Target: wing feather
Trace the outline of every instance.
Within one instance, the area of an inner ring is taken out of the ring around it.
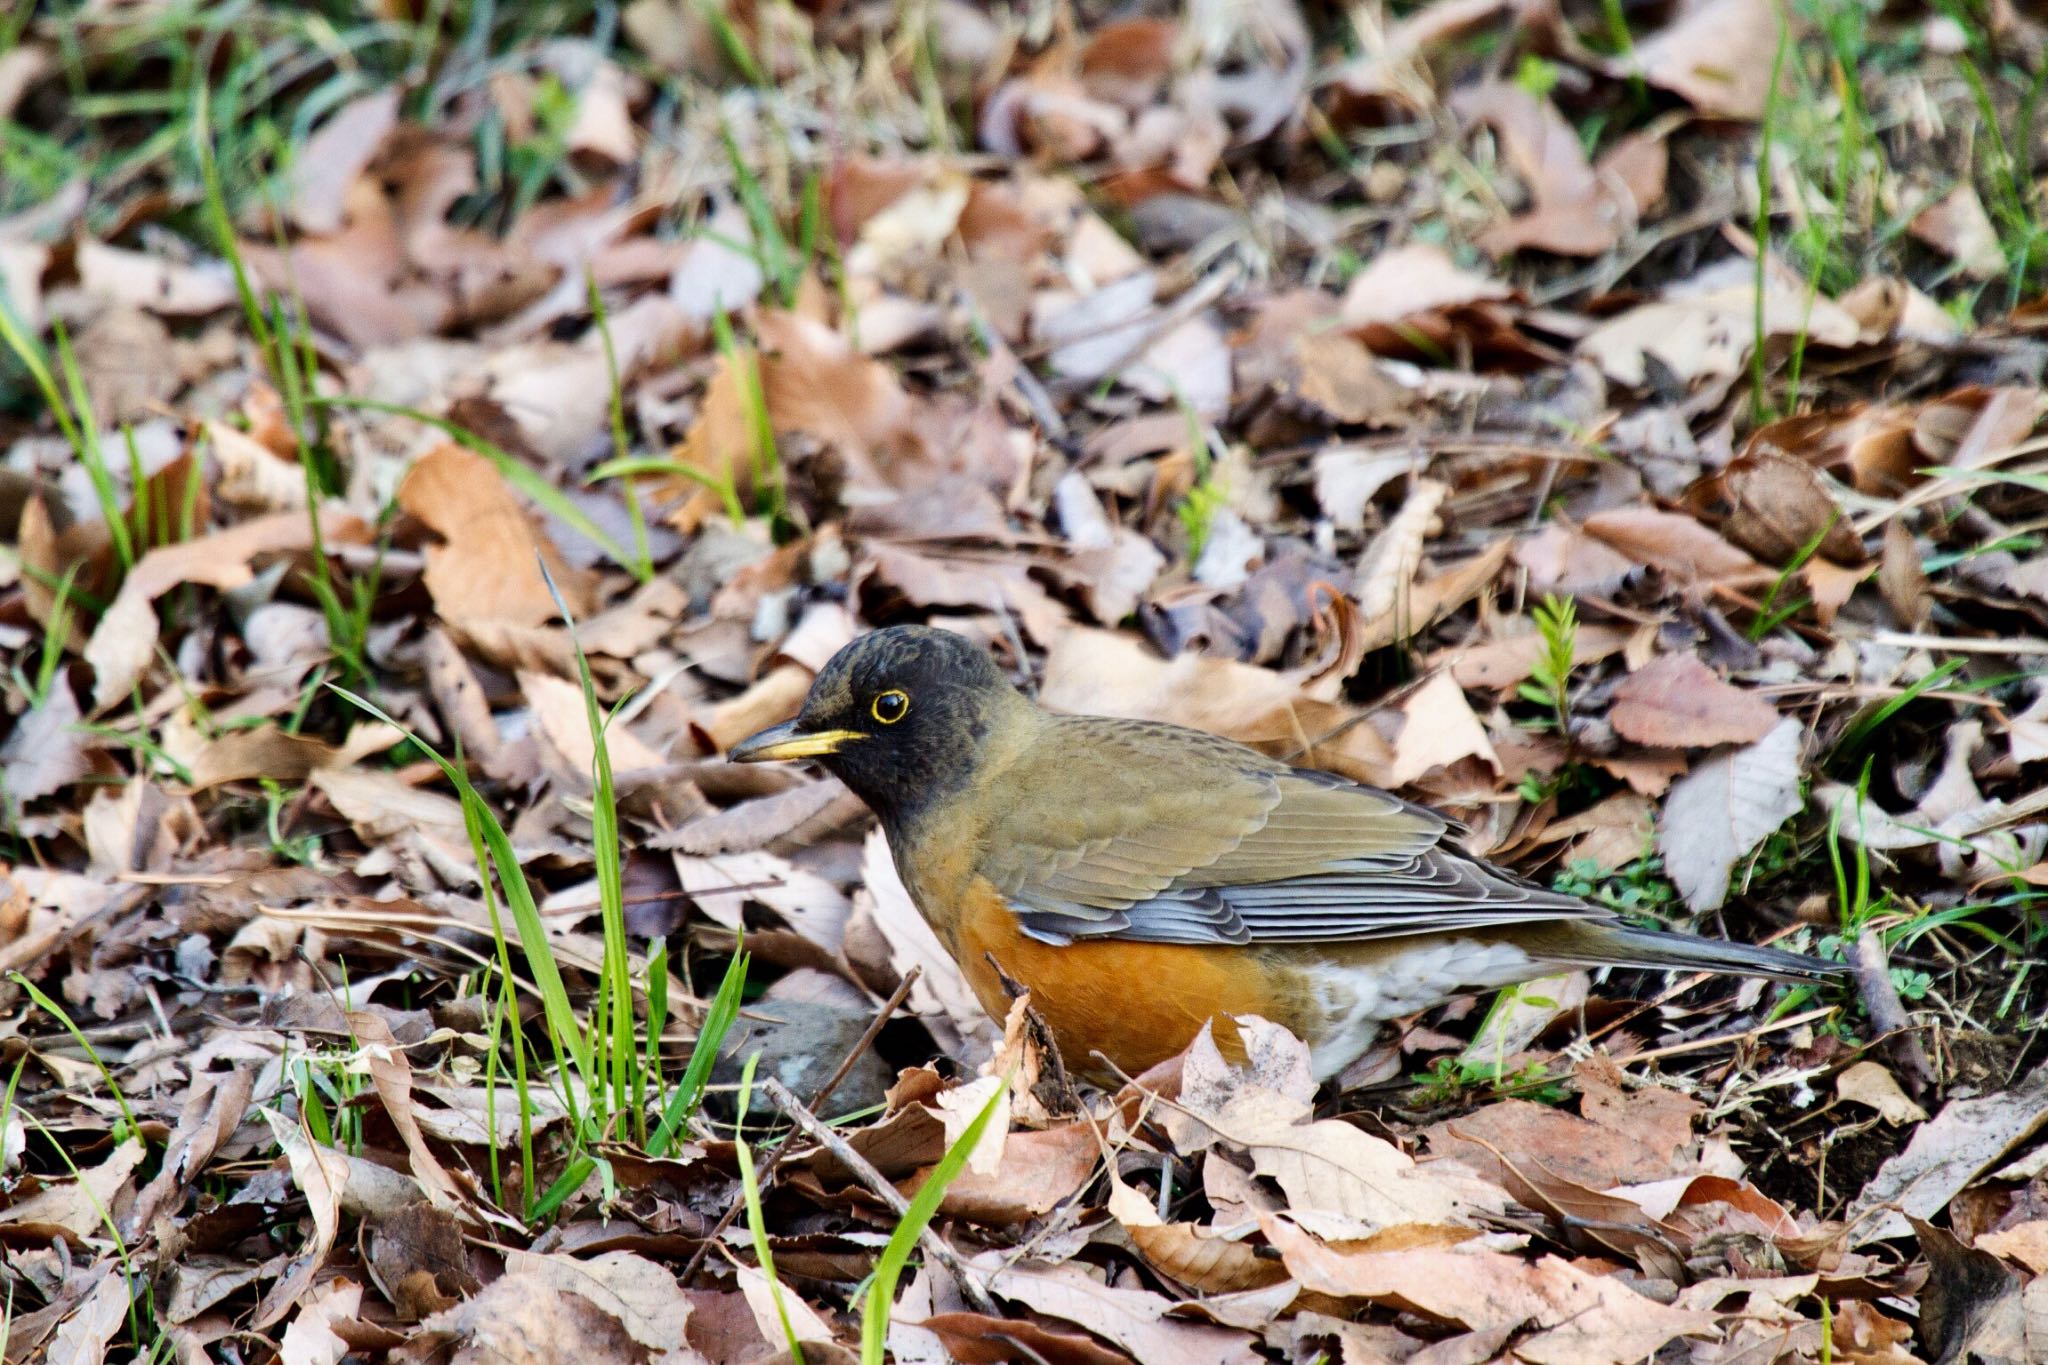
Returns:
[[[1227,944],[1356,940],[1495,925],[1610,916],[1607,911],[1476,862],[1444,843],[1455,826],[1435,812],[1330,774],[1289,768],[1251,750],[1201,732],[1143,722],[1087,717],[1050,717],[1047,734],[1001,776],[1019,790],[1073,793],[1074,799],[1017,803],[995,821],[985,845],[981,870],[1005,894],[1026,933],[1052,943],[1104,936],[1159,943]]]

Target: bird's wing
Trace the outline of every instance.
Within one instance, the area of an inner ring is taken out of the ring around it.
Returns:
[[[1003,775],[1006,785],[1039,798],[1007,807],[989,831],[981,866],[1034,937],[1053,942],[1108,937],[1150,942],[1210,944],[1355,940],[1499,924],[1608,915],[1604,910],[1491,869],[1443,845],[1449,821],[1384,792],[1318,772],[1288,769],[1250,750],[1198,732],[1137,722],[1064,718]]]

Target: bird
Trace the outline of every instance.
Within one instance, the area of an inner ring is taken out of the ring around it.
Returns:
[[[1053,712],[1022,694],[973,640],[933,626],[895,625],[857,636],[824,664],[794,718],[751,735],[727,751],[732,762],[814,759],[860,798],[879,820],[904,887],[991,1017],[1002,1021],[1019,987],[1048,1027],[1067,1069],[1094,1080],[1132,1077],[1183,1052],[1207,1025],[1224,1056],[1243,1060],[1235,1018],[1251,1014],[1284,1026],[1307,1044],[1315,1078],[1330,1081],[1368,1050],[1382,1025],[1453,999],[1578,967],[1677,968],[1818,983],[1840,972],[1839,964],[1777,949],[1630,926],[1608,908],[1542,886],[1460,850],[1451,818],[1372,786],[1288,763],[1209,732],[1154,721]]]

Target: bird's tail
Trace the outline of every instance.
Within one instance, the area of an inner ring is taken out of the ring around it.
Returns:
[[[1789,982],[1821,982],[1835,978],[1847,970],[1844,964],[1778,949],[1676,932],[1651,931],[1600,923],[1575,922],[1557,942],[1544,944],[1547,957],[1584,966],[1606,965],[1651,969],[1690,969],[1766,977]]]

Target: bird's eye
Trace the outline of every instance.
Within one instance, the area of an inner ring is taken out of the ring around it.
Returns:
[[[871,703],[871,713],[876,721],[886,725],[892,725],[900,721],[908,712],[909,699],[906,693],[896,688],[878,694]]]

